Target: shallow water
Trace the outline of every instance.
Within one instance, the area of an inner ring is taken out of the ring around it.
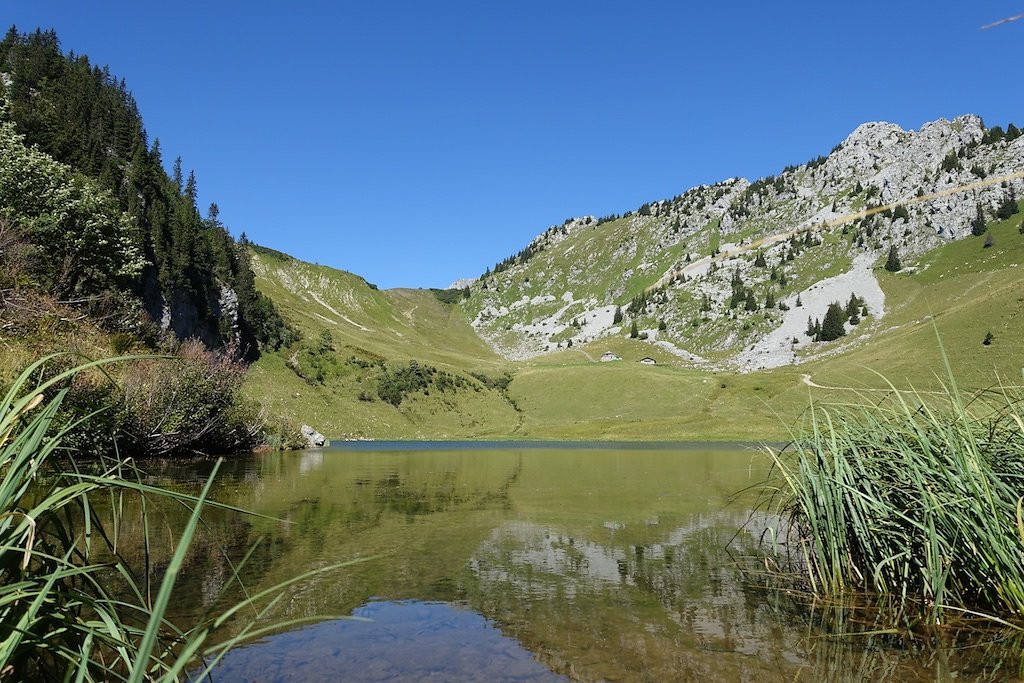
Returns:
[[[217,605],[231,575],[228,558],[238,561],[256,540],[261,541],[241,574],[249,590],[258,590],[316,568],[361,557],[364,561],[299,582],[274,609],[274,619],[321,618],[236,650],[217,668],[217,681],[702,681],[1010,680],[1021,665],[1013,647],[923,647],[889,636],[829,637],[830,632],[846,630],[842,615],[822,615],[781,592],[760,588],[756,576],[742,571],[756,553],[764,521],[748,523],[754,494],[733,495],[765,479],[768,464],[755,450],[707,445],[664,447],[427,444],[418,449],[396,444],[361,444],[315,452],[260,455],[227,462],[217,477],[214,498],[276,519],[210,512],[210,528],[191,553],[174,606],[180,618]],[[211,464],[150,466],[152,481],[188,489],[199,487]]]

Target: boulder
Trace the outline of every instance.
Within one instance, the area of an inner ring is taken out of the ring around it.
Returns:
[[[321,448],[328,444],[327,439],[321,434],[310,426],[304,424],[301,427],[301,433],[307,444],[307,448]]]

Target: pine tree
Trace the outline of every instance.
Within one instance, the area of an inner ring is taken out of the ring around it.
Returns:
[[[1014,190],[1010,186],[1008,193],[1001,202],[996,215],[998,219],[1003,220],[1007,219],[1014,215],[1019,211]]]
[[[172,179],[179,192],[183,190],[182,159],[180,155],[174,160],[172,175]]]
[[[902,265],[895,245],[893,243],[890,248],[885,266],[885,269],[890,272],[897,272],[902,270]]]
[[[768,266],[767,265],[763,252],[758,252],[754,262],[754,266],[759,267],[763,268]]]
[[[622,322],[623,318],[622,310],[620,306],[616,306],[613,319],[613,324],[618,324]]]
[[[770,309],[776,307],[776,300],[775,295],[773,290],[769,289],[766,297],[764,305],[765,309]]]
[[[845,335],[844,319],[845,315],[843,308],[838,302],[832,302],[829,306],[822,322],[820,336],[822,341],[832,341],[840,337]]]
[[[639,332],[636,320],[633,320],[632,323],[629,337],[634,339],[639,337]]]
[[[971,229],[972,235],[977,236],[984,234],[987,228],[982,208],[980,204],[976,204],[976,216],[971,224]]]
[[[193,207],[195,208],[198,194],[197,185],[194,170],[191,170],[188,177],[185,188],[185,195],[190,201]]]
[[[861,302],[854,292],[852,293],[845,309],[847,317],[850,318],[858,314]]]

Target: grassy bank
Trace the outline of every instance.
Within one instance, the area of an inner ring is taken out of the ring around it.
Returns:
[[[127,460],[84,462],[61,441],[73,425],[57,426],[62,404],[70,394],[68,384],[82,372],[111,362],[103,361],[69,369],[33,386],[32,379],[42,375],[45,363],[60,360],[52,357],[38,361],[22,373],[0,400],[0,681],[15,681],[172,681],[205,679],[211,667],[234,645],[265,632],[261,618],[283,586],[264,590],[218,612],[212,610],[190,625],[176,624],[166,617],[176,580],[201,521],[200,514],[210,503],[207,497],[217,466],[197,497],[145,485]],[[186,506],[191,511],[183,529],[164,529],[147,510],[158,499]],[[142,530],[146,550],[142,564],[127,561],[119,552],[119,532],[127,526]],[[164,538],[172,538],[169,559],[159,567],[150,565],[151,552]],[[225,632],[230,618],[245,611],[246,622],[240,631]],[[141,518],[129,519],[128,509],[138,510]],[[229,579],[221,592],[235,583]],[[125,497],[138,497],[129,505]]]
[[[813,404],[804,429],[784,450],[772,451],[777,477],[768,490],[768,511],[786,520],[789,560],[814,596],[844,600],[854,595],[876,596],[893,609],[893,618],[922,617],[934,625],[956,616],[982,614],[1020,624],[1024,616],[1024,397],[1016,386],[969,393],[959,389],[951,373],[939,391],[890,391],[887,395],[861,394],[846,402]]]

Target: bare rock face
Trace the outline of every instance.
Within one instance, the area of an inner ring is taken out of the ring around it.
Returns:
[[[307,443],[307,448],[321,448],[328,444],[327,438],[308,425],[301,425],[301,433]]]
[[[168,292],[160,288],[155,269],[149,269],[143,276],[143,302],[149,317],[178,339],[198,338],[208,347],[219,347],[229,342],[242,346],[255,344],[252,340],[242,338],[238,295],[229,285],[213,283],[203,292],[197,293],[177,287]]]

